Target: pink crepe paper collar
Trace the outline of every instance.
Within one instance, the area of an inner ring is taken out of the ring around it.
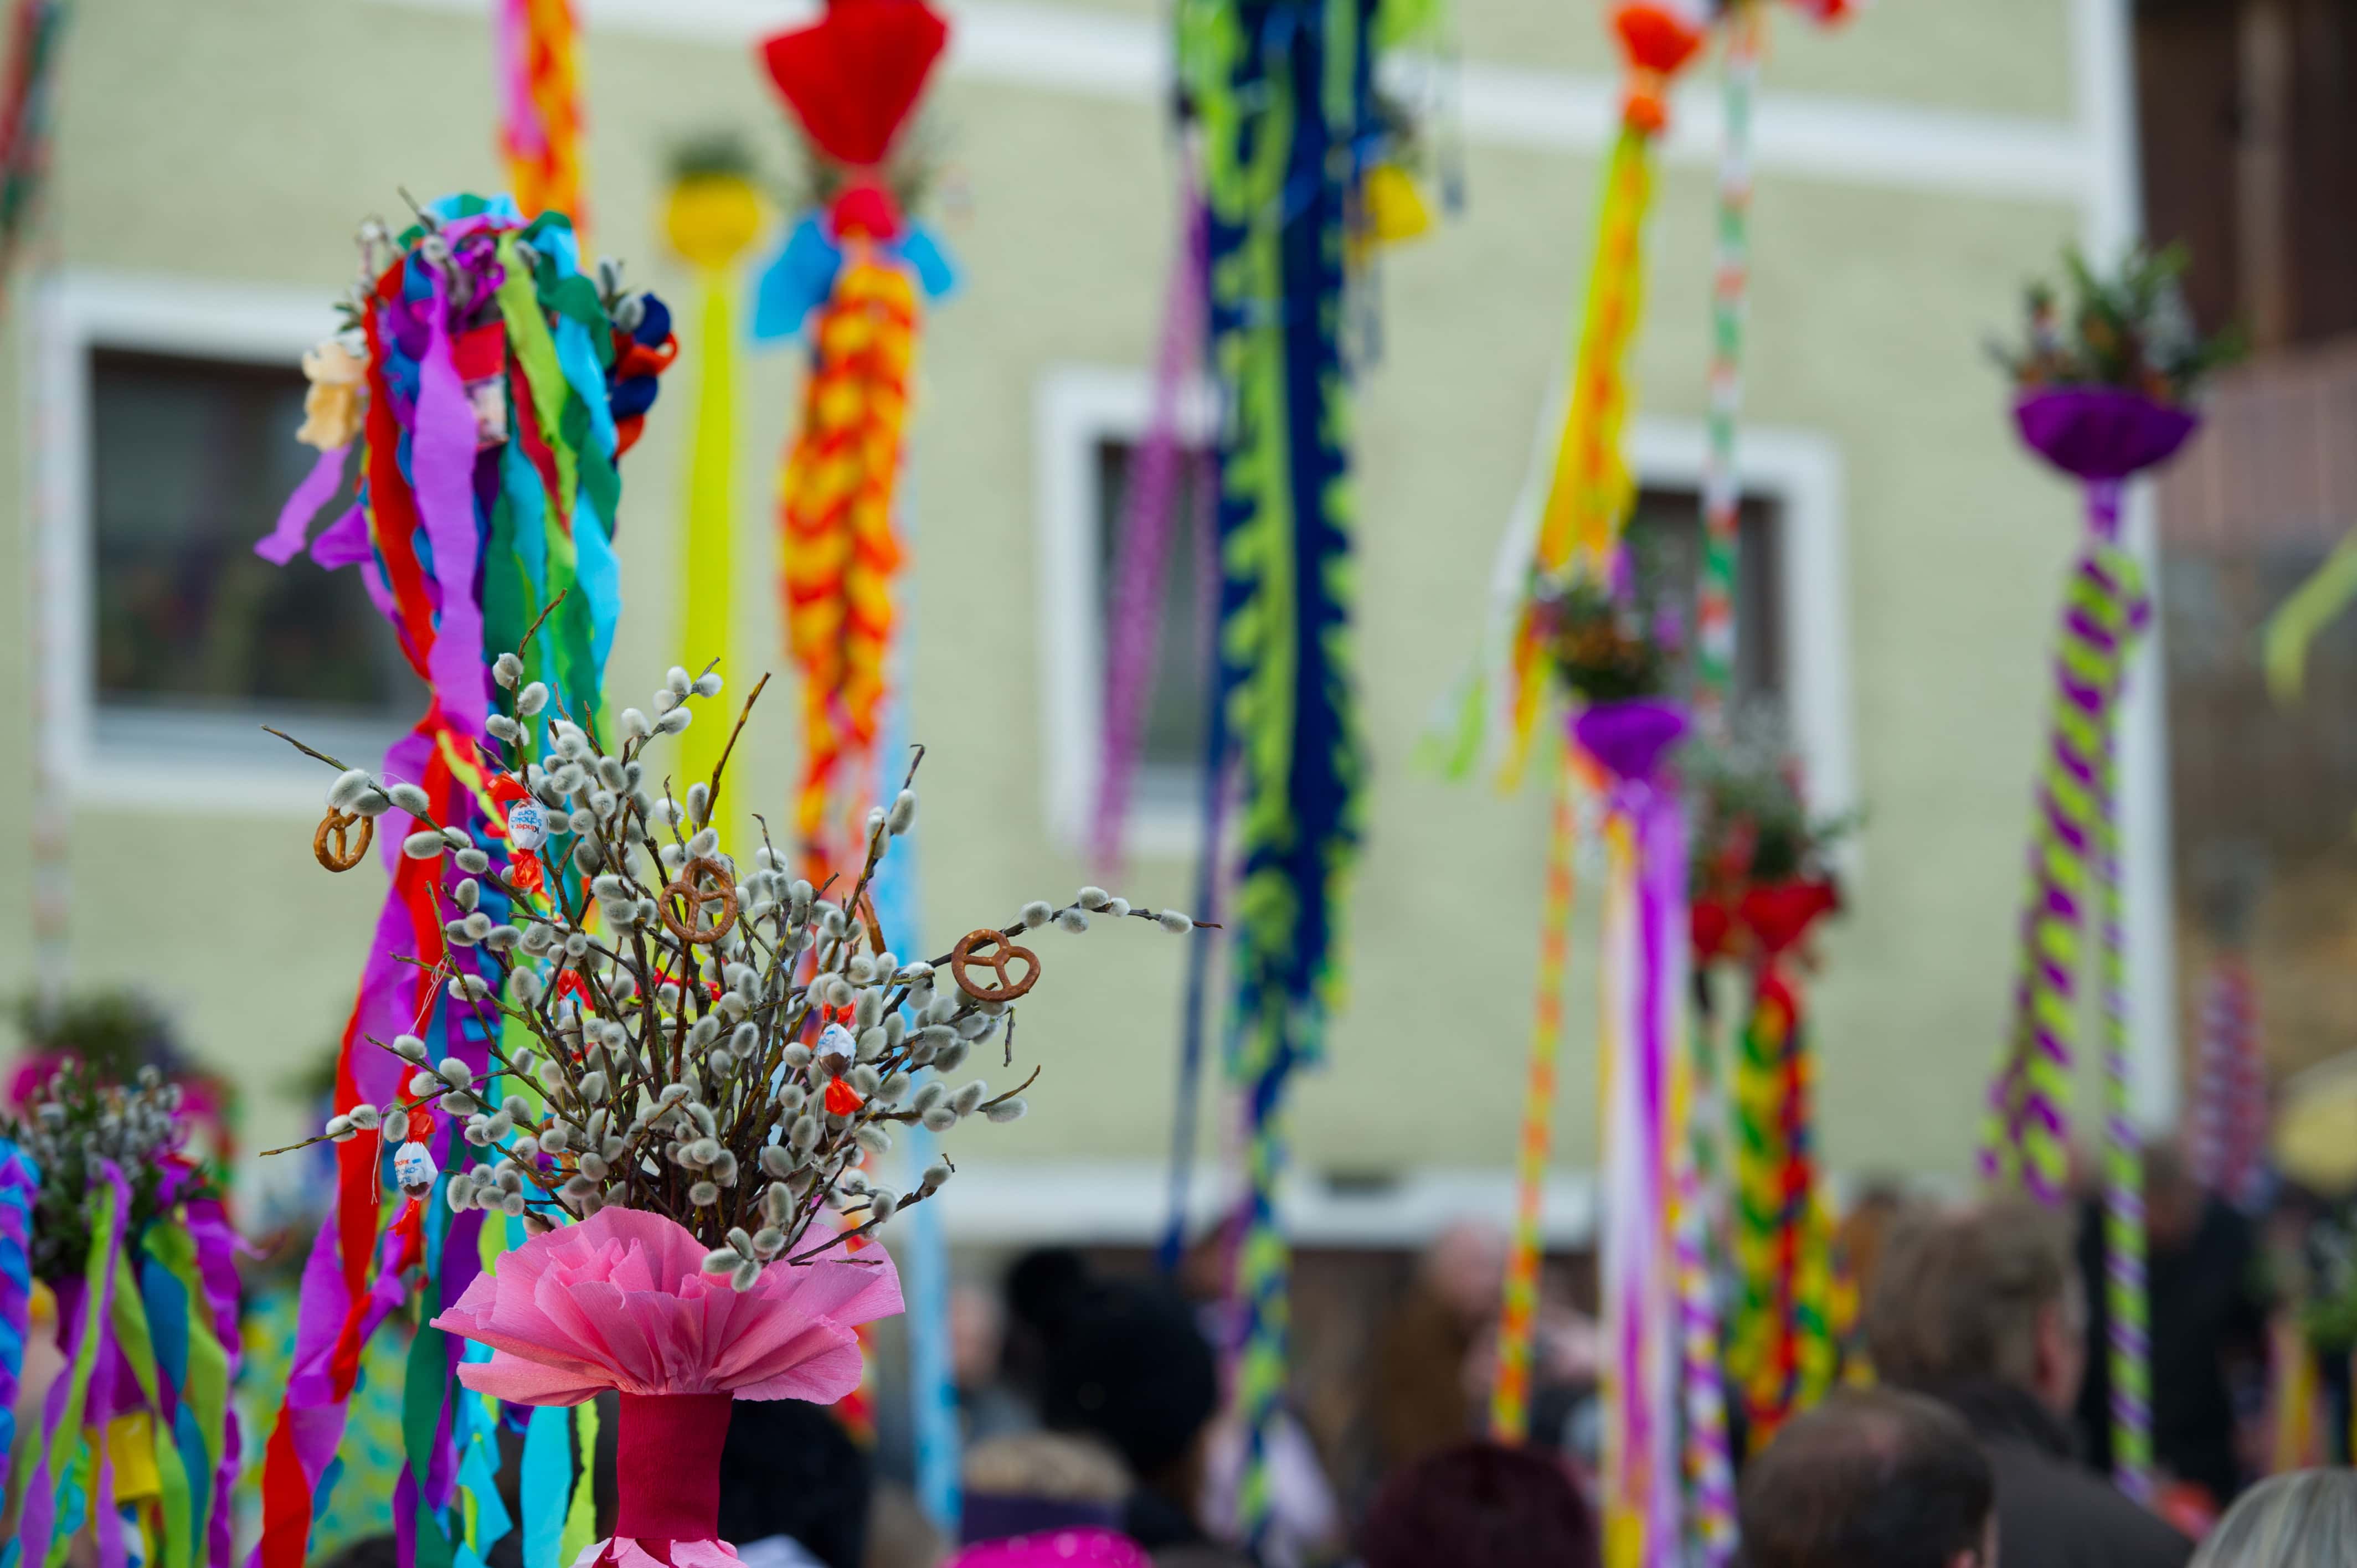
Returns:
[[[458,1378],[470,1389],[517,1403],[574,1406],[607,1389],[644,1395],[731,1393],[743,1400],[797,1399],[830,1404],[858,1387],[863,1364],[854,1328],[903,1310],[897,1272],[881,1247],[803,1266],[766,1268],[752,1289],[737,1293],[723,1277],[701,1273],[708,1250],[684,1228],[662,1215],[611,1207],[579,1223],[553,1230],[500,1256],[493,1271],[479,1275],[433,1326],[493,1348],[490,1361],[462,1364]]]

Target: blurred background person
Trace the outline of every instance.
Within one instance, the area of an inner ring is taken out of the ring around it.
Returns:
[[[1361,1532],[1362,1568],[1594,1568],[1601,1561],[1595,1516],[1561,1465],[1541,1454],[1487,1442],[1460,1442],[1437,1450],[1398,1470],[1382,1487]]]
[[[1740,1506],[1741,1537],[1747,1568],[1997,1568],[1999,1540],[1992,1466],[1961,1417],[1936,1401],[1895,1390],[1842,1391],[1783,1427],[1744,1473]]]
[[[735,1543],[738,1558],[749,1568],[865,1568],[874,1482],[869,1458],[827,1409],[795,1399],[768,1401],[736,1401],[720,1464],[719,1539]]]
[[[1118,1528],[1133,1483],[1121,1459],[1097,1441],[1072,1434],[1035,1432],[985,1439],[963,1455],[961,1541],[965,1549],[954,1561],[958,1568],[1007,1568],[1030,1560],[1143,1566],[1151,1559]]]
[[[1501,1305],[1508,1249],[1507,1232],[1491,1221],[1459,1220],[1436,1235],[1421,1257],[1410,1289],[1392,1313],[1382,1332],[1378,1351],[1376,1417],[1385,1466],[1392,1469],[1462,1440],[1476,1429],[1480,1400],[1469,1392],[1467,1367],[1478,1346],[1492,1332]]]
[[[1955,1409],[1981,1442],[1994,1469],[2000,1541],[2007,1568],[2177,1568],[2190,1558],[2192,1542],[2124,1496],[2077,1457],[2069,1419],[2076,1405],[2086,1359],[2084,1297],[2061,1219],[2027,1201],[2007,1200],[1964,1209],[1912,1214],[1893,1227],[1866,1311],[1867,1346],[1878,1376],[1887,1384],[1926,1394]]]
[[[2250,1489],[2227,1512],[2193,1558],[2193,1568],[2311,1568],[2315,1565],[2357,1563],[2357,1472],[2339,1469],[2298,1471],[2269,1478]]]

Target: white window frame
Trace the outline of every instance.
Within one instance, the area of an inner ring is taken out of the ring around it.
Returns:
[[[182,725],[167,708],[158,714],[156,744],[101,739],[91,575],[93,528],[90,478],[93,411],[90,363],[93,349],[109,349],[296,368],[303,353],[336,330],[336,317],[322,291],[272,289],[158,275],[67,270],[49,280],[35,296],[33,341],[24,367],[30,420],[43,705],[39,738],[50,770],[74,804],[276,814],[294,810],[316,811],[323,780],[318,764],[285,747],[231,757],[171,743],[167,732]],[[242,730],[243,718],[190,713],[185,725]]]
[[[1152,381],[1144,370],[1063,365],[1044,375],[1036,398],[1039,627],[1046,817],[1052,841],[1075,852],[1087,846],[1102,746],[1103,660],[1095,526],[1099,513],[1097,447],[1104,440],[1137,441],[1151,420]],[[1812,810],[1826,816],[1852,811],[1859,801],[1851,674],[1843,467],[1837,446],[1824,435],[1806,430],[1746,427],[1737,448],[1742,493],[1774,504],[1781,574],[1785,719],[1805,773]],[[1641,416],[1631,424],[1629,459],[1640,487],[1700,491],[1707,430],[1700,422]],[[1192,855],[1200,841],[1197,810],[1168,805],[1175,790],[1135,790],[1125,840],[1135,853],[1151,857]],[[1216,423],[1211,389],[1196,385],[1182,399],[1181,437],[1208,441]],[[1858,854],[1855,838],[1845,846],[1844,869],[1855,874]]]
[[[1780,573],[1783,715],[1793,753],[1801,762],[1810,811],[1820,817],[1847,813],[1861,803],[1856,745],[1848,600],[1844,469],[1838,445],[1824,434],[1804,429],[1744,426],[1738,433],[1736,467],[1740,494],[1773,503]],[[1631,424],[1629,463],[1639,488],[1701,491],[1707,447],[1707,428],[1697,421],[1641,415]],[[1835,855],[1846,874],[1856,875],[1861,856],[1858,835],[1849,835]]]
[[[1035,401],[1038,480],[1039,573],[1045,811],[1051,838],[1060,847],[1079,854],[1089,843],[1103,741],[1104,655],[1100,625],[1103,586],[1097,564],[1098,448],[1103,441],[1141,442],[1151,424],[1154,392],[1150,372],[1118,367],[1075,365],[1052,368],[1041,380]],[[1191,858],[1200,846],[1200,811],[1191,790],[1155,788],[1151,770],[1141,769],[1124,838],[1132,853],[1148,858]],[[1208,445],[1216,433],[1216,399],[1209,384],[1198,381],[1180,390],[1177,432],[1184,444]]]

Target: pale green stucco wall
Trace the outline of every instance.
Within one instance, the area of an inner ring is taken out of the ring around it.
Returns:
[[[1760,420],[1829,436],[1845,463],[1857,755],[1871,817],[1852,917],[1833,935],[1820,1003],[1825,1151],[1836,1168],[1961,1169],[1999,1022],[2045,658],[2071,501],[2010,449],[1979,337],[2010,317],[2015,284],[2077,231],[2072,209],[1769,177],[1758,194],[1750,407]],[[1417,727],[1470,643],[1491,557],[1584,273],[1596,167],[1591,160],[1475,145],[1469,215],[1387,264],[1387,355],[1361,402],[1361,653],[1375,769],[1368,856],[1355,908],[1355,1003],[1299,1100],[1299,1144],[1310,1167],[1502,1165],[1509,1159],[1534,950],[1542,804],[1440,785],[1409,765]],[[950,229],[969,287],[929,326],[916,446],[920,596],[911,735],[927,742],[924,904],[935,936],[1078,885],[1085,868],[1052,849],[1042,816],[1031,397],[1052,363],[1144,364],[1150,352],[1168,235],[1166,139],[1149,107],[954,79],[938,95],[968,207]],[[337,292],[359,216],[494,177],[488,47],[479,20],[361,0],[124,1],[80,12],[68,44],[54,218],[65,264]],[[263,1091],[337,1026],[381,892],[375,870],[331,879],[310,864],[307,815],[179,817],[84,809],[74,817],[75,967],[83,979],[139,978],[181,1010],[197,1047]],[[1049,979],[1022,1033],[1049,1064],[1028,1122],[986,1134],[993,1156],[1160,1157],[1180,947],[1142,929],[1047,942]],[[1775,85],[2061,120],[2070,113],[2064,0],[1885,0],[1842,38],[1813,39],[1785,18],[1770,70]],[[656,228],[663,154],[681,136],[735,124],[783,162],[771,109],[743,51],[600,33],[589,48],[597,242],[683,306],[687,281],[662,260]],[[609,688],[627,702],[669,662],[673,540],[694,366],[683,362],[625,476],[626,613]],[[1711,186],[1703,172],[1663,177],[1641,372],[1649,408],[1691,418],[1701,412]],[[753,360],[742,394],[737,679],[783,664],[771,598],[769,492],[791,404],[792,355]],[[1605,69],[1589,6],[1485,0],[1461,6],[1474,59]],[[27,857],[21,826],[0,839],[0,983],[26,980]],[[1564,1078],[1567,1164],[1592,1155],[1587,943]],[[742,778],[781,812],[792,758],[791,706],[779,688]],[[26,410],[20,377],[0,378],[0,498],[22,514]],[[29,736],[27,637],[0,638],[0,725]],[[1147,861],[1125,880],[1140,900],[1183,901],[1189,868]],[[0,537],[0,586],[13,620],[30,592],[26,538]],[[24,822],[31,766],[23,742],[0,765],[0,817]],[[292,1112],[265,1097],[253,1131],[274,1142]]]

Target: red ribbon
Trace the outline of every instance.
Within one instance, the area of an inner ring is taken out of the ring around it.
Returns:
[[[619,1503],[614,1537],[634,1540],[642,1544],[717,1539],[721,1458],[733,1408],[732,1394],[642,1395],[622,1392],[619,1396],[617,1476]]]

